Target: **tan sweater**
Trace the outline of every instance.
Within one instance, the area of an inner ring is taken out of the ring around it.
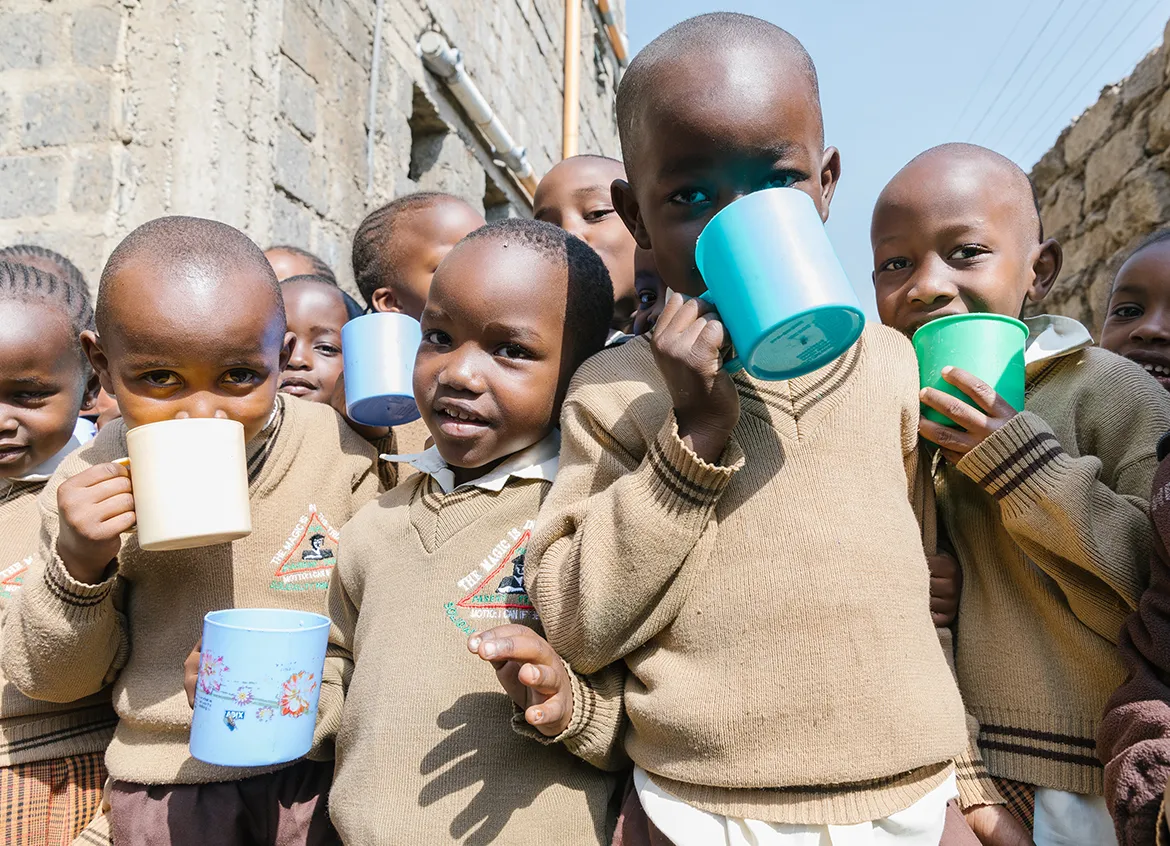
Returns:
[[[191,713],[183,689],[182,663],[202,633],[202,617],[209,611],[234,607],[275,607],[324,612],[332,558],[306,566],[301,553],[311,548],[310,536],[323,533],[335,549],[339,527],[377,493],[373,449],[328,406],[282,396],[283,419],[254,460],[250,489],[253,532],[248,537],[226,544],[188,550],[149,553],[139,550],[134,534],[124,536],[116,575],[97,585],[81,584],[70,577],[56,552],[58,525],[56,490],[62,481],[87,468],[125,455],[125,427],[120,420],[102,429],[93,441],[73,454],[59,467],[40,498],[43,527],[42,541],[20,597],[5,619],[3,667],[8,678],[29,696],[52,701],[71,701],[96,692],[113,679],[114,704],[120,720],[107,754],[107,768],[116,780],[149,784],[185,784],[235,780],[263,771],[218,767],[190,758],[188,747]]]
[[[621,723],[620,672],[603,677],[606,688],[596,690],[589,679],[576,679],[573,723],[556,744],[538,744],[511,729],[514,706],[498,685],[492,668],[467,650],[466,640],[472,633],[509,622],[539,627],[523,585],[523,559],[536,513],[549,488],[548,481],[511,479],[499,493],[463,487],[444,495],[430,476],[416,475],[359,512],[343,529],[339,560],[329,595],[334,626],[324,680],[320,725],[331,731],[340,723],[336,746],[337,771],[330,799],[330,816],[346,844],[420,843],[607,844],[612,825],[609,803],[616,779],[569,753],[610,767]],[[343,711],[339,714],[341,687],[347,688]]]
[[[679,439],[668,392],[643,337],[604,351],[584,364],[573,380],[563,412],[561,466],[529,551],[529,586],[553,647],[581,673],[623,658],[631,671],[626,683],[627,751],[664,789],[700,808],[737,817],[798,824],[845,824],[880,818],[911,805],[943,780],[966,743],[962,704],[929,615],[928,573],[912,498],[919,500],[917,371],[910,344],[891,330],[870,325],[858,343],[829,366],[797,380],[767,383],[736,375],[742,413],[719,464],[700,461]]]
[[[1095,347],[1062,356],[1030,367],[1025,410],[956,465],[941,464],[937,478],[939,507],[965,575],[957,626],[957,672],[967,707],[979,723],[979,746],[991,774],[1039,786],[1100,795],[1103,789],[1102,768],[1094,753],[1100,716],[1109,696],[1125,677],[1115,645],[1119,630],[1147,582],[1152,535],[1147,507],[1158,437],[1170,427],[1170,395],[1134,363]]]
[[[109,745],[117,719],[110,702],[110,690],[104,689],[78,701],[61,703],[38,701],[24,696],[0,674],[0,767],[102,751]],[[4,559],[0,561],[0,624],[11,603],[21,590],[38,548],[40,525],[37,498],[44,486],[44,482],[23,483],[0,480],[0,537],[4,538]]]
[[[422,453],[427,447],[427,443],[431,436],[430,432],[423,420],[419,419],[393,428],[392,432],[394,439],[393,450],[398,454],[406,455]],[[404,463],[392,465],[397,468],[398,480],[404,481],[418,472],[411,465]]]

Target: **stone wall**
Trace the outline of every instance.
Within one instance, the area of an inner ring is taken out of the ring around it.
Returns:
[[[1050,296],[1034,310],[1072,315],[1088,325],[1096,338],[1103,323],[1110,285],[1117,269],[1140,240],[1170,221],[1170,60],[1164,35],[1163,45],[1146,56],[1127,79],[1104,89],[1099,100],[1061,133],[1053,148],[1038,161],[1031,174],[1041,200],[1041,212],[1046,234],[1061,240],[1064,250],[1064,269]]]
[[[561,157],[564,0],[384,0],[374,128],[373,179],[368,178],[366,133],[377,0],[6,0],[0,9],[0,244],[35,241],[73,257],[94,285],[106,255],[134,226],[165,213],[215,217],[242,229],[260,244],[289,243],[319,252],[348,285],[351,234],[367,211],[403,193],[423,189],[455,192],[492,217],[530,213],[528,199],[440,83],[423,68],[415,46],[422,31],[437,29],[463,54],[465,67],[518,143],[525,146],[538,177]],[[618,68],[591,0],[582,0],[581,152],[618,153],[613,97]]]

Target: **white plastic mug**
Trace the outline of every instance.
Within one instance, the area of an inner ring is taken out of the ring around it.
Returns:
[[[243,425],[236,421],[217,418],[185,418],[151,423],[128,430],[126,435],[140,549],[148,551],[163,551],[205,546],[232,541],[247,536],[252,530],[248,490],[248,478]]]

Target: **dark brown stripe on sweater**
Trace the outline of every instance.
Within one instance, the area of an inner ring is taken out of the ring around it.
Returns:
[[[1063,752],[992,740],[983,740],[980,744],[983,748],[1030,757],[1040,758],[1095,768],[1103,770],[1103,765],[1095,756]]]
[[[993,493],[995,500],[1000,500],[1022,485],[1041,468],[1063,453],[1063,449],[1058,443],[1056,446],[1050,447],[1022,468],[1000,488]]]
[[[1009,455],[982,478],[978,482],[979,486],[985,489],[1008,472],[1011,466],[1021,459],[1030,451],[1049,441],[1059,444],[1055,436],[1049,433],[1042,433],[1033,436]]]
[[[693,494],[702,498],[706,501],[712,499],[712,493],[710,489],[688,478],[676,467],[669,460],[660,444],[656,441],[651,444],[651,461],[659,464],[679,485]]]
[[[815,383],[793,394],[793,401],[797,402],[809,396],[829,383],[834,381],[838,382],[843,381],[848,377],[848,371],[842,374],[842,370],[852,371],[860,357],[860,350],[861,342],[859,341],[844,354],[835,361],[828,373]],[[842,378],[837,378],[840,373]]]
[[[50,568],[46,567],[43,579],[46,585],[53,594],[68,604],[79,607],[89,607],[99,605],[109,595],[109,586],[96,596],[82,596],[75,593],[64,583],[60,583],[50,574]]]
[[[808,395],[807,391],[798,398],[796,411],[798,416],[806,414],[819,403],[830,397],[844,386],[856,369],[860,361],[860,352],[847,360],[845,370],[831,384],[827,385],[817,394],[805,400]]]
[[[675,477],[679,475],[677,470],[669,465],[665,458],[652,447],[648,457],[650,461],[650,465],[658,479],[677,497],[696,507],[705,507],[711,501],[695,495],[682,486]]]
[[[1097,745],[1097,739],[1010,726],[1002,726],[990,724],[980,724],[979,729],[980,737],[989,734],[993,734],[1041,741],[1094,750]]]
[[[11,742],[7,744],[0,744],[0,752],[10,752],[21,751],[25,749],[71,739],[115,727],[119,719],[115,716],[103,720],[63,729],[37,736]]]

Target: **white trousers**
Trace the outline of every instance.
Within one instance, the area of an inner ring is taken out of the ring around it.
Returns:
[[[1036,846],[1117,846],[1115,829],[1103,798],[1038,787],[1035,793],[1035,805],[1033,838]]]
[[[954,774],[932,791],[909,807],[882,819],[851,825],[803,825],[781,824],[722,816],[694,808],[656,785],[641,767],[634,770],[635,787],[646,815],[658,830],[677,846],[893,846],[938,846],[944,829],[947,802],[958,796]]]

